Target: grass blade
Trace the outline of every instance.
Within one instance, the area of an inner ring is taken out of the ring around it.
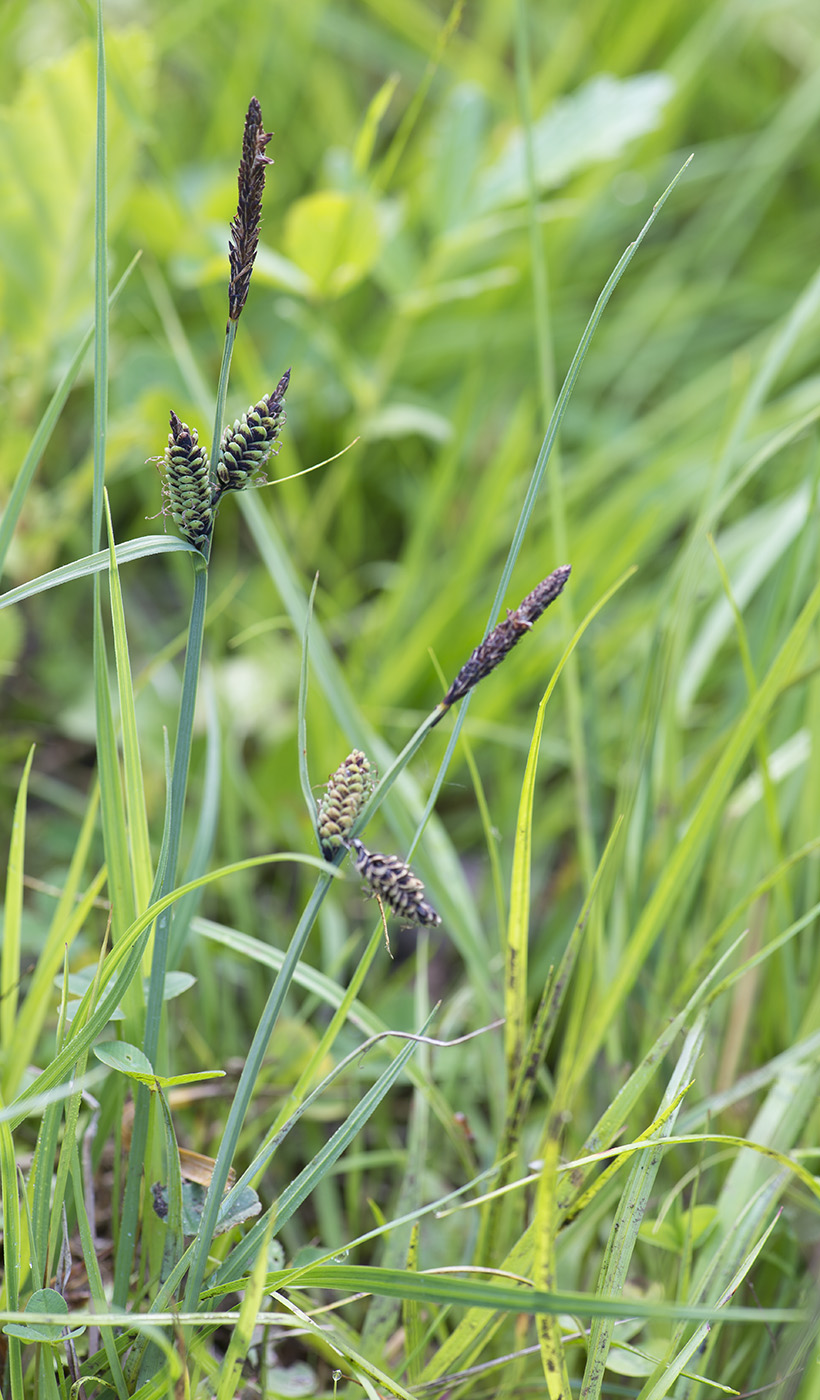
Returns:
[[[122,730],[124,792],[135,907],[143,908],[149,900],[153,876],[142,770],[128,645],[123,604],[108,497],[105,492],[105,505],[109,544],[109,582],[119,701],[119,711]]]
[[[15,1311],[19,1308],[20,1266],[22,1243],[17,1169],[12,1131],[4,1120],[0,1125],[0,1184],[2,1190],[3,1246],[3,1281],[0,1298],[8,1311]],[[21,1347],[20,1339],[10,1335],[8,1342],[8,1367],[11,1397],[15,1400],[24,1396]]]
[[[303,636],[297,718],[298,756],[300,783],[307,810],[314,830],[318,826],[317,806],[310,782],[307,755],[307,741],[306,712],[308,688],[308,661],[310,630],[315,598],[319,577],[317,572],[308,600]]]
[[[677,1108],[667,1118],[655,1139],[660,1145],[652,1150],[639,1153],[626,1182],[610,1233],[598,1283],[598,1294],[604,1298],[622,1295],[641,1224],[658,1171],[662,1155],[660,1144],[671,1135],[680,1103],[680,1095],[693,1073],[702,1048],[704,1033],[704,1021],[702,1017],[689,1033],[669,1083],[660,1110],[661,1114],[677,1099]],[[613,1335],[613,1320],[595,1318],[590,1334],[586,1365],[581,1394],[582,1400],[598,1400],[604,1380],[605,1366]]]
[[[5,896],[2,950],[0,954],[0,1044],[4,1060],[11,1060],[15,1043],[17,1015],[21,970],[20,958],[25,850],[26,813],[28,785],[34,754],[33,745],[29,752],[18,790],[14,811]]]
[[[42,575],[38,578],[8,591],[0,596],[0,608],[6,607],[68,582],[97,574],[108,569],[110,562],[109,550],[102,550]],[[197,554],[193,546],[181,539],[169,536],[158,535],[143,537],[117,546],[116,553],[118,564],[149,556],[182,551]]]
[[[345,1121],[332,1135],[297,1177],[285,1188],[274,1207],[277,1226],[281,1228],[322,1179],[344,1150],[366,1123],[401,1073],[417,1048],[417,1042],[411,1039],[399,1052],[393,1061],[365,1094]],[[253,1257],[259,1235],[266,1228],[266,1217],[262,1216],[242,1242],[233,1250],[217,1273],[217,1281],[221,1284],[244,1273],[249,1257]],[[429,1021],[418,1034],[424,1035]]]
[[[820,587],[819,583],[813,590],[767,673],[731,734],[692,814],[684,836],[675,847],[626,947],[613,983],[604,1002],[597,1008],[594,1031],[587,1037],[579,1070],[586,1071],[596,1056],[614,1014],[631,988],[668,912],[694,865],[723,807],[735,776],[781,690],[798,662],[820,607]]]

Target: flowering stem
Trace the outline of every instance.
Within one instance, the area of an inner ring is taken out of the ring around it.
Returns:
[[[214,482],[221,440],[230,370],[238,323],[236,320],[229,320],[227,324],[222,361],[217,389],[211,455],[211,464],[212,482]],[[210,558],[210,542],[209,542],[206,558]]]

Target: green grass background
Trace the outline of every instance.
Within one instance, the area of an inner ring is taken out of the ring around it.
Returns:
[[[435,1035],[457,1037],[507,1011],[508,1028],[422,1061],[439,1098],[399,1086],[281,1234],[289,1258],[308,1243],[334,1249],[402,1207],[408,1181],[428,1200],[492,1162],[502,1137],[513,1007],[529,1023],[550,969],[562,955],[617,817],[625,818],[593,907],[571,993],[521,1131],[516,1167],[544,1154],[548,1105],[566,1114],[561,1153],[573,1157],[711,962],[748,928],[722,975],[767,947],[819,901],[819,834],[817,626],[810,614],[788,654],[776,661],[817,581],[820,14],[812,3],[469,3],[454,15],[430,3],[187,3],[111,5],[107,22],[110,276],[114,283],[138,249],[143,256],[112,313],[106,480],[117,541],[163,529],[158,473],[171,407],[207,440],[226,313],[226,247],[244,110],[255,92],[273,137],[259,262],[237,342],[228,405],[231,420],[293,367],[282,448],[268,475],[289,476],[356,444],[318,471],[221,506],[213,548],[205,658],[182,865],[203,800],[209,713],[220,780],[212,867],[270,851],[316,851],[298,776],[299,607],[319,571],[314,618],[336,661],[312,671],[306,716],[311,782],[319,785],[352,746],[378,733],[383,766],[413,733],[482,634],[554,399],[602,284],[687,155],[695,157],[616,291],[582,369],[514,570],[509,607],[559,563],[574,566],[567,593],[475,697],[415,862],[445,923],[431,942],[397,930],[371,967],[361,998],[391,1028],[417,1029],[430,1000],[444,999]],[[0,317],[3,349],[0,484],[9,491],[46,403],[94,312],[95,17],[85,7],[11,0],[0,14]],[[25,871],[34,882],[63,886],[96,760],[90,588],[83,580],[1,612],[3,840],[32,741]],[[710,1006],[677,1131],[735,1133],[816,1166],[820,985],[814,916]],[[691,1276],[774,1168],[706,1142],[667,1150],[648,1210],[666,1224],[632,1256],[628,1282],[640,1297],[693,1300]],[[151,839],[158,852],[165,798],[163,727],[174,728],[190,589],[190,561],[171,555],[132,563],[121,571]],[[87,553],[92,475],[92,365],[89,356],[35,474],[6,565],[7,588]],[[197,933],[181,962],[198,984],[174,1002],[164,1050],[173,1072],[234,1066],[243,1056],[269,985],[252,961]],[[538,704],[574,627],[633,564],[638,567],[586,629],[548,704],[532,801],[527,987],[502,993],[518,807]],[[780,1186],[784,1211],[738,1303],[791,1307],[810,1299],[819,1243],[817,1196],[795,1183]],[[311,886],[299,867],[277,865],[224,879],[204,897],[203,914],[283,950]],[[317,1045],[327,1016],[317,992],[295,990],[273,1040],[243,1149],[248,1155]],[[738,1390],[767,1385],[788,1370],[789,1337],[764,1326],[724,1330],[695,1368]],[[306,960],[346,985],[375,922],[354,878],[330,892]],[[453,728],[450,718],[433,732],[366,834],[370,846],[405,853]],[[374,1077],[366,1060],[317,1102],[277,1156],[275,1192],[309,1160]],[[602,1255],[617,1197],[606,1189],[558,1242],[558,1286],[602,1292]],[[478,1258],[470,1213],[424,1231],[418,1268]],[[22,968],[37,961],[54,902],[36,885],[24,897]],[[499,1266],[530,1217],[521,1193],[498,1217],[483,1259]],[[218,1101],[180,1113],[187,1145],[215,1153],[222,1110]],[[658,1113],[665,1076],[623,1112],[624,1141],[638,1135]],[[376,1306],[351,1315],[371,1356],[381,1356],[392,1315]],[[75,966],[92,965],[106,924],[93,912],[71,950]],[[537,1355],[506,1371],[508,1394],[542,1393]],[[454,1322],[442,1316],[409,1368],[413,1381]],[[481,1356],[535,1342],[513,1319]],[[465,1113],[474,1139],[460,1144],[448,1114]],[[524,128],[531,129],[534,181],[527,180]],[[358,1043],[351,1021],[332,1057]],[[470,1394],[501,1394],[491,1373]],[[405,1263],[377,1251],[356,1262]],[[46,1028],[36,1063],[54,1053]]]

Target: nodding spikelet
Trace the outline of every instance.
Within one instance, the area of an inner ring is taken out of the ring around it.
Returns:
[[[197,431],[184,423],[171,410],[168,444],[164,457],[165,473],[163,492],[166,499],[165,513],[170,514],[184,537],[201,550],[207,547],[213,528],[213,507],[208,456],[204,448],[199,445]]]
[[[482,679],[495,669],[551,603],[560,595],[570,575],[571,566],[562,566],[554,571],[526,596],[515,610],[509,611],[506,616],[475,649],[454,680],[440,704],[440,712],[432,724],[438,723],[450,706],[465,695]]]
[[[397,856],[368,851],[361,841],[355,838],[350,843],[355,855],[355,866],[372,890],[395,913],[409,922],[427,926],[439,926],[442,918],[424,898],[424,885],[408,865]]]
[[[279,449],[277,441],[285,421],[284,397],[288,387],[290,375],[289,369],[282,377],[273,393],[267,395],[223,432],[216,472],[214,505],[225,491],[242,490],[253,480],[260,485],[265,479],[263,469],[271,454]]]
[[[273,160],[263,153],[273,134],[264,132],[261,106],[254,96],[250,102],[245,121],[242,155],[238,173],[238,199],[237,212],[230,228],[229,252],[230,272],[229,295],[229,320],[238,320],[247,299],[259,238],[262,196],[264,190],[266,166]]]
[[[325,793],[318,803],[318,833],[322,851],[327,859],[331,859],[340,848],[348,845],[348,837],[357,818],[373,788],[374,778],[372,766],[364,753],[355,748],[331,776],[328,781]]]

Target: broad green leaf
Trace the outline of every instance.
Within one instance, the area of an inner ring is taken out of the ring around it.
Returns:
[[[622,80],[606,74],[595,76],[574,93],[559,99],[534,124],[532,132],[536,187],[539,191],[558,187],[590,165],[617,157],[631,141],[658,127],[664,108],[674,95],[675,83],[666,73],[648,72]],[[479,183],[476,204],[481,213],[526,199],[528,189],[524,135],[519,128],[511,134],[499,159],[486,171]]]
[[[62,1348],[67,1337],[78,1337],[85,1329],[83,1325],[70,1330],[58,1323],[33,1322],[28,1324],[7,1323],[3,1330],[6,1335],[18,1338],[26,1343],[39,1343]],[[66,1302],[62,1295],[52,1288],[38,1289],[32,1294],[26,1305],[26,1312],[58,1314],[68,1318],[69,1310]]]
[[[94,1047],[94,1053],[101,1062],[118,1071],[139,1079],[142,1082],[153,1082],[154,1074],[150,1061],[139,1048],[124,1041],[110,1041]]]
[[[0,108],[0,204],[4,212],[0,234],[0,321],[16,327],[18,354],[23,346],[26,356],[17,373],[27,368],[39,378],[49,363],[49,349],[85,319],[93,294],[91,274],[94,233],[94,165],[96,76],[94,42],[84,40],[55,58],[28,65],[11,105]],[[117,156],[109,165],[109,212],[115,226],[140,165],[137,159],[140,115],[146,113],[154,66],[151,36],[144,26],[115,30],[109,36],[110,101],[109,106],[110,139]]]
[[[284,248],[291,260],[310,277],[313,294],[320,298],[333,298],[341,295],[366,277],[377,261],[382,245],[382,235],[378,209],[368,195],[325,191],[305,196],[290,207],[286,219],[284,234]]]
[[[662,1221],[644,1220],[640,1228],[640,1237],[645,1242],[667,1251],[679,1257],[690,1240],[692,1247],[697,1247],[715,1223],[718,1215],[716,1207],[709,1205],[700,1205],[686,1211],[677,1211],[666,1216]]]
[[[642,1377],[650,1375],[656,1367],[658,1363],[657,1359],[643,1355],[638,1350],[623,1345],[617,1341],[612,1344],[604,1366],[606,1371],[619,1375],[635,1377]]]
[[[214,1235],[223,1234],[259,1214],[262,1208],[260,1198],[252,1188],[244,1186],[232,1197],[224,1212],[219,1213]],[[198,1232],[207,1195],[207,1188],[196,1182],[182,1181],[183,1232],[187,1236],[194,1236]],[[166,1185],[158,1185],[154,1190],[154,1209],[163,1220],[168,1210],[168,1194]]]

